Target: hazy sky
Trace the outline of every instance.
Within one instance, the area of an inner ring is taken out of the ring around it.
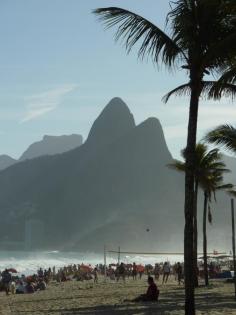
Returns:
[[[112,97],[119,96],[128,104],[138,124],[149,116],[158,117],[163,125],[168,145],[173,155],[177,157],[180,149],[185,146],[188,109],[188,99],[178,98],[172,100],[168,105],[164,105],[161,100],[162,96],[169,90],[186,81],[185,73],[180,71],[171,74],[163,68],[158,71],[151,62],[139,62],[133,52],[128,57],[121,44],[114,43],[113,36],[114,30],[104,31],[102,26],[91,13],[93,8],[108,6],[119,6],[140,13],[163,28],[166,14],[169,8],[167,0],[32,0],[0,0],[0,36],[1,40],[0,63],[0,154],[8,154],[14,157],[19,157],[29,144],[42,138],[44,134],[56,135],[76,133],[82,134],[86,138],[92,123],[102,109]],[[199,138],[210,127],[223,123],[235,123],[236,111],[236,105],[229,100],[224,100],[220,103],[210,102],[202,102],[200,107],[199,126]]]

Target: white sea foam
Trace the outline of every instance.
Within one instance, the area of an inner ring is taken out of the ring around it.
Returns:
[[[0,270],[7,268],[14,268],[20,273],[31,274],[37,271],[40,267],[47,268],[55,266],[57,268],[72,264],[90,264],[93,266],[104,263],[104,257],[103,253],[99,254],[91,253],[65,252],[55,251],[47,251],[27,252],[23,251],[19,252],[15,251],[0,251]],[[130,263],[134,262],[142,264],[154,264],[158,262],[168,261],[172,263],[172,262],[183,261],[183,256],[168,256],[164,257],[158,256],[127,255],[126,255],[121,255],[121,260],[125,263]],[[107,253],[107,264],[112,263],[117,263],[118,255],[116,254],[111,254]]]

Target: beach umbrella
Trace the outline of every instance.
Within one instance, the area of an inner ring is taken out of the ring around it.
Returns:
[[[82,271],[89,272],[93,271],[92,270],[92,267],[89,265],[81,265],[81,267]]]
[[[145,270],[144,266],[140,265],[137,265],[136,269],[137,267],[137,272],[144,272]]]
[[[11,268],[7,270],[9,271],[7,272],[16,273],[17,273],[17,270],[13,268]]]

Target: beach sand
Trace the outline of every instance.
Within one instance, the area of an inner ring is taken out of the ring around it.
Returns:
[[[55,283],[51,283],[46,290],[31,295],[27,294],[23,295],[13,295],[7,296],[2,291],[0,294],[0,314],[3,315],[24,315],[32,314],[37,315],[41,314],[54,315],[70,315],[74,314],[93,315],[103,314],[110,315],[150,315],[154,314],[175,315],[184,314],[184,294],[183,285],[179,286],[172,278],[170,283],[164,285],[157,283],[160,290],[160,298],[158,303],[140,303],[124,302],[125,299],[132,299],[145,292],[147,287],[146,278],[135,281],[128,279],[125,284],[122,282],[117,283],[109,281],[105,284],[100,277],[100,283],[71,281],[59,284]],[[222,281],[212,281],[208,289],[201,287],[196,290],[196,302],[197,314],[226,315],[236,315],[236,303],[234,300],[234,288],[232,283],[226,283]]]

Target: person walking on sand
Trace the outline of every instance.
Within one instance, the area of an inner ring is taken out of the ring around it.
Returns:
[[[6,268],[5,271],[2,272],[2,281],[6,295],[9,295],[10,287],[10,282],[12,281],[12,277],[10,273]]]
[[[98,270],[95,266],[94,270],[93,275],[94,273],[94,283],[98,283]]]
[[[121,277],[125,283],[125,274],[126,272],[124,263],[122,262],[118,267],[117,274],[118,272],[117,277],[117,283]]]
[[[137,280],[137,266],[135,262],[134,261],[132,268],[132,274],[133,280]]]
[[[162,284],[167,283],[170,273],[170,267],[168,263],[166,262],[165,261],[163,268],[163,279]]]
[[[182,278],[183,280],[183,270],[181,265],[179,261],[176,266],[176,270],[178,282],[179,286],[181,283],[182,282],[183,282]]]
[[[158,263],[155,264],[154,272],[155,280],[159,281],[157,280],[159,280],[160,272],[160,268]]]

